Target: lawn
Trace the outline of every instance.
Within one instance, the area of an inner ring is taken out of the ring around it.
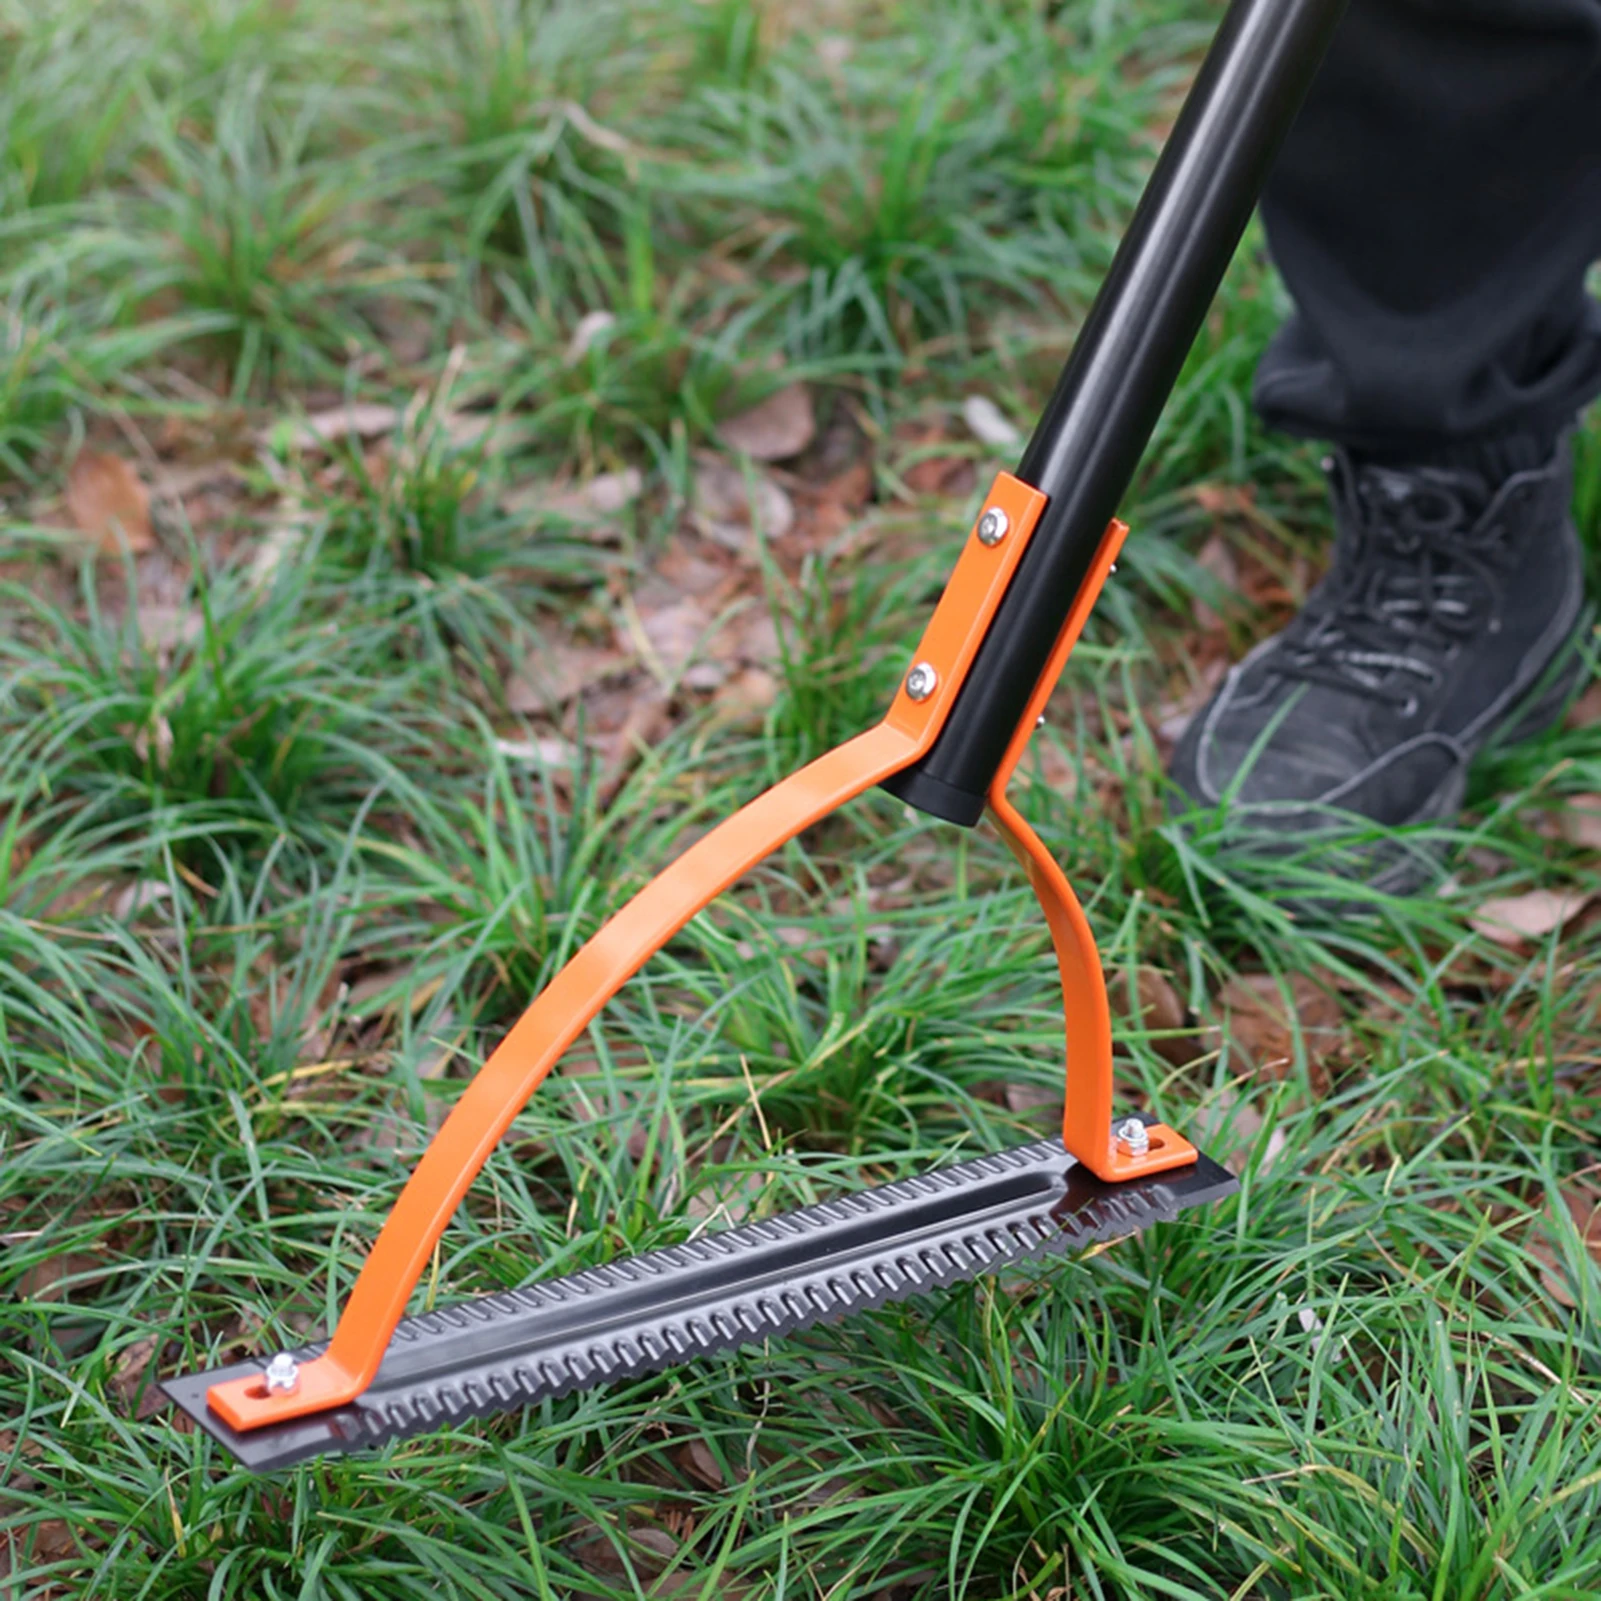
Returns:
[[[1019,778],[1019,797],[1083,896],[1112,980],[1122,1104],[1161,1112],[1241,1175],[1237,1197],[1108,1248],[501,1419],[258,1480],[174,1417],[156,1380],[324,1333],[410,1165],[498,1034],[597,924],[721,815],[883,711],[992,472],[1015,463],[1219,11],[1204,0],[98,0],[0,0],[0,1416],[0,1598],[690,1597],[1483,1601],[1601,1596],[1601,692],[1592,687],[1551,734],[1482,762],[1460,825],[1419,838],[1445,876],[1415,900],[1366,895],[1337,919],[1293,915],[1275,889],[1328,885],[1326,859],[1243,879],[1170,818],[1164,755],[1225,664],[1289,615],[1319,571],[1329,526],[1315,450],[1260,432],[1247,403],[1253,359],[1286,307],[1257,231],[1248,236],[1125,505],[1132,541]],[[515,1285],[1024,1140],[1061,1117],[1061,1003],[1046,929],[996,833],[935,824],[874,793],[789,846],[688,927],[607,1010],[519,1118],[451,1226],[415,1306]],[[1601,425],[1580,437],[1577,516],[1601,579]]]

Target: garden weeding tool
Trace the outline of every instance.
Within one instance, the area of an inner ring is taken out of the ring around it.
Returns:
[[[167,1394],[245,1464],[260,1469],[358,1448],[763,1339],[1039,1255],[1122,1234],[1229,1192],[1235,1181],[1170,1127],[1138,1116],[1114,1123],[1110,1009],[1090,928],[1062,871],[1006,794],[1007,784],[1127,533],[1113,516],[1247,220],[1262,181],[1343,9],[1343,0],[1233,0],[1020,468],[996,477],[884,721],[776,785],[692,846],[601,928],[530,1006],[469,1085],[419,1162],[365,1262],[329,1342],[168,1382]],[[408,1319],[404,1308],[446,1225],[497,1141],[561,1055],[637,968],[726,887],[799,832],[876,784],[928,814],[971,827],[987,808],[1035,888],[1056,947],[1066,1013],[1067,1061],[1063,1140],[1035,1143],[605,1266]]]

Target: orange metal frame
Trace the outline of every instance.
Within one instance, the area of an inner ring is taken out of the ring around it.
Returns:
[[[975,525],[914,657],[936,673],[933,693],[914,701],[903,683],[883,723],[814,761],[741,809],[685,852],[610,919],[553,979],[485,1062],[437,1133],[399,1197],[358,1277],[325,1354],[301,1366],[294,1390],[269,1392],[262,1377],[218,1383],[208,1393],[208,1404],[231,1428],[248,1430],[349,1404],[371,1383],[405,1306],[444,1229],[495,1145],[562,1054],[641,965],[729,885],[799,832],[927,753],[938,735],[1046,503],[1043,494],[1003,472],[983,504],[1006,515],[1009,530],[994,546],[981,542]],[[1127,529],[1111,525],[990,791],[990,812],[1030,877],[1052,932],[1063,986],[1068,1052],[1064,1143],[1069,1152],[1103,1179],[1121,1182],[1195,1161],[1194,1147],[1162,1124],[1149,1128],[1149,1150],[1135,1156],[1112,1135],[1111,1018],[1100,963],[1089,925],[1060,868],[1004,792],[1042,709],[1116,558]]]

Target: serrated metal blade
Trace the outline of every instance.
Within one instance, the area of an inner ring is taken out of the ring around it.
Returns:
[[[206,1391],[217,1382],[260,1372],[259,1361],[174,1378],[162,1386],[171,1399],[245,1466],[267,1472],[316,1455],[346,1453],[621,1378],[659,1370],[987,1273],[1028,1257],[1066,1253],[1097,1240],[1120,1236],[1237,1189],[1233,1176],[1203,1155],[1192,1166],[1121,1184],[1106,1184],[1074,1161],[1057,1141],[1043,1140],[511,1292],[497,1293],[400,1322],[374,1383],[355,1403],[330,1412],[248,1432],[235,1431],[207,1409]],[[320,1343],[293,1353],[303,1362],[325,1349]]]

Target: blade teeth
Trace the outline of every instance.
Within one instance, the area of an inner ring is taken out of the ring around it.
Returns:
[[[383,1370],[366,1399],[334,1416],[335,1448],[420,1432],[446,1422],[558,1396],[605,1380],[639,1375],[998,1269],[1022,1257],[1058,1251],[1174,1212],[1184,1202],[1157,1186],[1134,1192],[1074,1191],[1071,1206],[1062,1150],[1048,1140],[691,1239],[674,1246],[405,1319],[395,1333],[395,1348],[407,1354],[387,1389]],[[1048,1179],[1037,1192],[1030,1182],[1003,1190],[1017,1205],[976,1195],[971,1219],[946,1204],[910,1220],[884,1219],[899,1206],[940,1202],[961,1190],[1032,1170]],[[450,1372],[452,1341],[493,1352],[468,1372]],[[819,1231],[844,1230],[844,1237],[819,1242],[814,1259],[796,1245]]]

